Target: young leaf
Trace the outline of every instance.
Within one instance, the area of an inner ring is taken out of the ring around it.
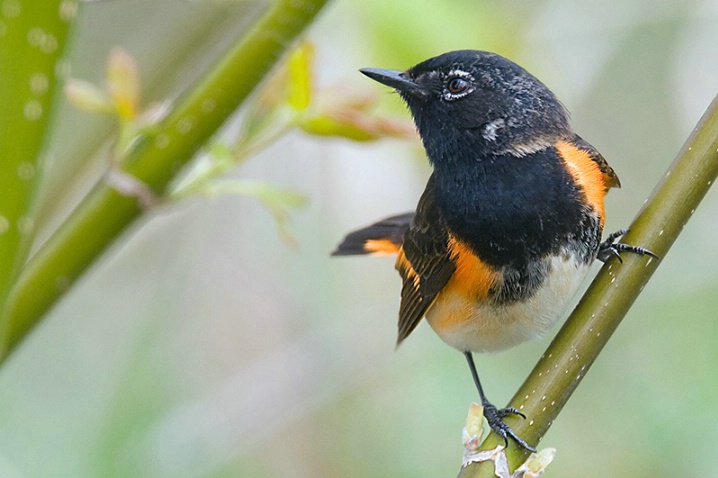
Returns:
[[[137,114],[139,108],[140,92],[140,84],[138,67],[134,58],[126,51],[120,48],[114,48],[111,52],[108,61],[106,73],[109,93],[115,105],[118,114],[120,118],[126,121],[132,120]]]
[[[314,48],[309,42],[302,42],[292,53],[289,58],[288,65],[289,88],[287,102],[295,111],[302,111],[307,109],[310,104],[312,97],[312,82],[313,70]]]
[[[76,108],[87,112],[109,114],[113,113],[115,109],[113,101],[107,92],[88,82],[76,79],[71,79],[66,82],[64,89],[65,94],[70,104]]]
[[[339,105],[333,108],[328,108],[316,115],[302,117],[297,124],[301,129],[308,133],[320,136],[330,136],[341,137],[356,141],[371,141],[386,137],[406,138],[415,135],[414,131],[408,122],[376,117],[363,111],[347,105]]]

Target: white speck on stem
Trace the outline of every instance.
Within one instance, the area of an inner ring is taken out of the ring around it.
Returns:
[[[49,34],[45,36],[43,43],[39,46],[43,52],[48,54],[53,53],[58,49],[58,41],[54,35]]]
[[[71,64],[66,60],[58,60],[55,65],[55,74],[57,78],[64,79],[69,77],[71,72]]]
[[[177,125],[177,129],[181,134],[185,134],[192,130],[196,123],[194,119],[190,117],[185,117],[178,121]]]
[[[162,149],[166,148],[169,145],[170,141],[169,137],[165,134],[159,134],[155,139],[155,144],[157,148]]]
[[[26,181],[31,179],[35,176],[36,168],[34,164],[28,161],[24,161],[19,164],[17,169],[18,177],[22,180],[26,180]]]
[[[32,233],[34,229],[34,221],[32,218],[25,216],[18,218],[17,228],[21,235],[28,235]]]
[[[30,45],[36,47],[42,48],[45,42],[48,35],[42,28],[38,27],[33,27],[28,31],[27,36],[27,40]]]
[[[213,111],[216,107],[216,101],[212,98],[207,98],[201,103],[201,107],[202,109],[205,113],[209,113]]]
[[[530,420],[529,424],[530,426],[534,424],[534,420]]]
[[[35,121],[41,118],[43,114],[43,108],[40,102],[36,100],[28,100],[24,106],[23,113],[26,119],[30,121]]]
[[[60,3],[59,10],[59,15],[62,20],[68,22],[74,19],[77,13],[78,8],[78,4],[77,0],[64,0]]]
[[[46,75],[42,73],[34,73],[30,78],[30,88],[31,92],[35,95],[41,95],[47,92],[49,87],[49,81]]]
[[[18,17],[21,12],[21,4],[19,0],[3,0],[2,4],[0,7],[0,11],[2,15],[9,19]]]

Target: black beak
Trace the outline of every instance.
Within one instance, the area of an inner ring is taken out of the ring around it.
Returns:
[[[416,82],[404,76],[404,72],[399,71],[371,68],[362,68],[359,71],[370,78],[376,81],[402,92],[417,96],[424,96],[424,92]]]

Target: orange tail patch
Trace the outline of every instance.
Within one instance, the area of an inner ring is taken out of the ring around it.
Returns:
[[[398,244],[388,239],[370,239],[365,241],[363,248],[367,253],[380,256],[389,255],[397,255],[401,249],[401,244]]]
[[[390,217],[364,228],[354,231],[347,235],[332,254],[333,256],[372,254],[373,255],[396,255],[402,247],[404,235],[414,217],[414,212]]]

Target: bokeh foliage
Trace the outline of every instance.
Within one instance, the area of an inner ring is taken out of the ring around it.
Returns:
[[[341,139],[316,138],[294,129],[224,178],[234,181],[256,181],[300,193],[310,200],[304,211],[291,213],[294,249],[278,238],[275,221],[258,201],[226,194],[208,199],[199,196],[156,210],[134,225],[83,278],[3,368],[0,378],[0,469],[1,476],[454,476],[460,460],[460,433],[468,403],[476,397],[462,357],[421,326],[396,354],[393,348],[399,282],[388,260],[329,260],[328,254],[345,231],[384,216],[413,208],[429,173],[417,140],[358,144]],[[621,176],[624,189],[610,193],[607,206],[609,231],[626,225],[635,214],[716,92],[714,8],[710,2],[604,2],[592,5],[559,1],[417,2],[335,2],[310,31],[318,83],[329,87],[337,98],[376,92],[378,87],[360,77],[355,69],[366,66],[401,68],[454,47],[490,49],[515,59],[546,82],[570,109],[576,130],[601,150]],[[543,442],[558,449],[551,476],[628,476],[689,475],[715,469],[718,378],[711,370],[718,359],[715,291],[718,284],[714,190],[709,196]],[[102,85],[107,55],[121,45],[137,59],[145,104],[170,99],[191,85],[242,28],[247,28],[268,7],[266,3],[222,0],[118,0],[87,3],[74,45],[71,76]],[[114,121],[60,106],[37,215],[36,248],[107,169],[106,144],[116,131]],[[550,338],[476,360],[492,400],[506,402],[547,344]],[[407,114],[396,96],[378,92],[383,112],[403,120]],[[236,138],[242,115],[227,125],[224,138]]]

